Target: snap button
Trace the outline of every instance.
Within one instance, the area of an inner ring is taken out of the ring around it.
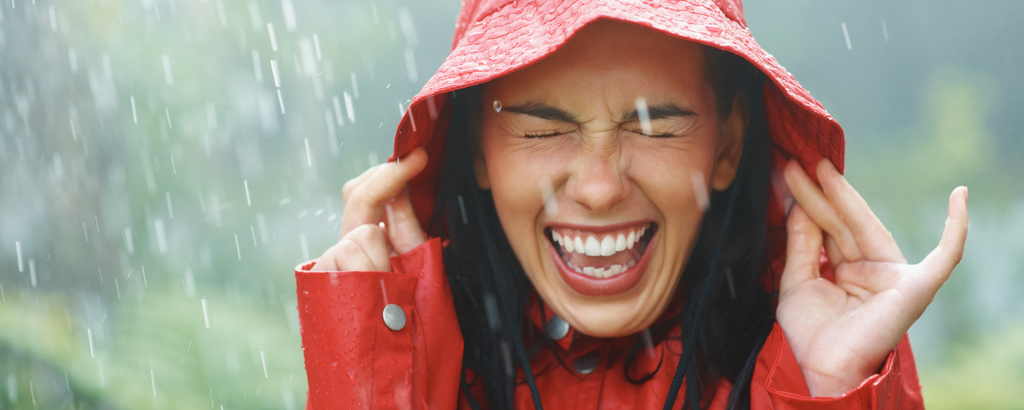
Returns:
[[[571,326],[565,321],[556,315],[553,315],[551,319],[546,326],[546,332],[552,340],[560,340],[567,336]]]
[[[406,323],[406,316],[402,308],[396,304],[387,304],[383,310],[383,320],[387,327],[394,331],[398,331],[403,329]]]
[[[573,365],[574,369],[579,373],[583,375],[587,375],[593,372],[597,367],[599,363],[599,358],[592,354],[586,354],[576,359]]]

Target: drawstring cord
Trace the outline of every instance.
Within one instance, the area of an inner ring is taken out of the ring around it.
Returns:
[[[498,293],[504,320],[508,325],[508,330],[512,340],[514,350],[522,366],[531,394],[535,410],[543,410],[540,396],[521,336],[516,334],[516,329],[512,326],[513,322],[509,307],[510,302],[506,283],[499,278],[496,252],[493,243],[489,241],[484,241],[488,256],[492,266],[492,273]],[[490,238],[491,234],[488,225],[482,212],[476,212],[478,221],[484,238]],[[471,189],[478,205],[481,200],[479,190]]]
[[[700,402],[696,376],[696,366],[692,363],[695,347],[697,331],[703,318],[703,313],[710,299],[714,275],[717,271],[728,228],[738,195],[740,182],[737,176],[729,196],[727,204],[726,213],[715,249],[710,262],[709,271],[700,293],[697,308],[694,314],[694,320],[690,327],[669,392],[663,410],[671,410],[674,405],[685,373],[687,381],[687,397],[692,391],[694,399],[691,403],[691,408],[700,408]],[[736,176],[743,175],[742,170],[744,163],[742,159],[746,157],[745,151],[737,168]],[[746,143],[743,150],[746,151]]]

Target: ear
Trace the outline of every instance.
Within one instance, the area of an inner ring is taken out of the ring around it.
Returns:
[[[479,188],[486,190],[491,188],[486,162],[482,154],[478,152],[474,154],[473,162],[473,166],[477,182]]]
[[[721,124],[721,133],[711,180],[711,185],[714,190],[721,191],[727,189],[732,183],[736,175],[739,163],[742,156],[746,133],[750,117],[750,104],[747,97],[741,93],[737,93],[733,101],[729,115]]]

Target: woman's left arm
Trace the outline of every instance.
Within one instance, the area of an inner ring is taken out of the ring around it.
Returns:
[[[863,199],[827,159],[817,165],[818,186],[794,160],[785,169],[785,179],[797,202],[791,210],[788,221],[787,261],[781,280],[777,319],[812,396],[835,397],[845,394],[880,372],[909,328],[922,314],[962,257],[968,227],[967,188],[961,187],[954,190],[949,199],[949,217],[939,245],[920,264],[908,265],[891,235],[874,214]],[[835,283],[821,277],[820,264],[823,246],[829,263],[835,272]]]

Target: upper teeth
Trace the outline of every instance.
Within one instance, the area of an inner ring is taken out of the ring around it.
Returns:
[[[628,235],[624,233],[620,233],[616,235],[606,235],[599,239],[595,235],[590,235],[585,237],[577,236],[573,237],[563,236],[557,232],[552,232],[553,239],[567,252],[574,252],[584,254],[588,256],[611,256],[618,252],[630,249],[642,238],[646,231],[646,226],[637,230],[628,232]]]

